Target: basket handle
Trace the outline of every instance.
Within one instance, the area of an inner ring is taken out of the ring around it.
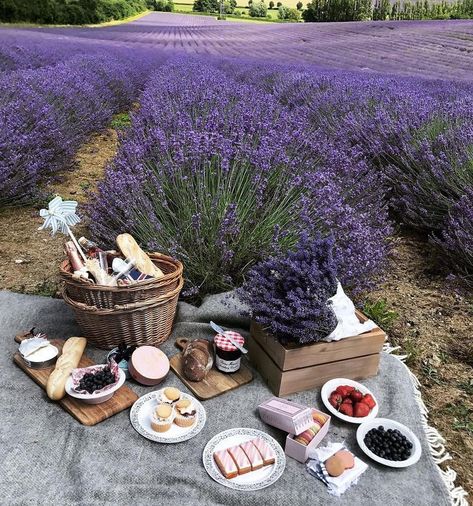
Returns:
[[[155,303],[166,300],[172,298],[177,294],[179,294],[184,284],[184,280],[185,279],[181,278],[178,286],[172,291],[168,293],[162,295],[153,300],[153,303]],[[120,305],[114,305],[113,310],[126,310],[138,308],[149,305],[151,301],[140,301],[132,303]]]
[[[69,304],[78,308],[79,309],[90,311],[96,311],[99,309],[95,306],[90,306],[84,303],[71,299],[67,292],[67,289],[64,285],[61,293],[64,300]]]
[[[65,301],[71,305],[83,310],[90,311],[103,311],[103,310],[94,306],[90,306],[84,303],[76,301],[70,298],[67,292],[66,286],[64,286],[62,290],[62,295]],[[118,310],[116,311],[134,309],[149,305],[151,301],[139,301],[137,302],[120,305],[114,305],[113,310]],[[178,294],[181,290],[184,284],[184,280],[185,279],[181,278],[178,286],[173,291],[163,295],[153,300],[153,303],[156,303],[162,300],[164,301],[173,297]]]

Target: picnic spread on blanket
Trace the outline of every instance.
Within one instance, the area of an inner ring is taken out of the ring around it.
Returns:
[[[233,409],[234,425],[210,436],[203,447],[189,446],[188,452],[199,452],[210,483],[245,494],[275,485],[287,471],[287,459],[297,461],[298,471],[312,478],[313,494],[334,495],[350,494],[374,472],[386,469],[385,480],[394,479],[393,473],[418,466],[427,445],[417,423],[410,425],[385,415],[394,411],[381,386],[386,383],[374,381],[384,363],[380,356],[387,336],[377,325],[357,310],[336,279],[316,279],[322,290],[329,285],[337,294],[322,301],[319,319],[310,312],[315,294],[298,293],[299,315],[305,326],[302,333],[299,320],[288,321],[284,313],[294,295],[280,279],[281,266],[287,277],[298,277],[291,265],[327,261],[308,252],[304,259],[287,256],[287,265],[271,265],[263,283],[255,274],[253,289],[244,296],[232,293],[226,302],[228,314],[243,307],[251,317],[249,330],[228,325],[232,318],[219,319],[218,311],[199,322],[200,330],[211,338],[185,331],[185,318],[176,317],[179,295],[184,284],[185,265],[165,254],[145,252],[128,233],[116,237],[117,250],[108,250],[84,237],[76,239],[71,229],[78,221],[76,203],[56,197],[41,214],[45,219],[44,227],[70,235],[65,245],[66,260],[60,265],[64,301],[72,310],[82,332],[81,336],[63,336],[66,340],[49,338],[33,319],[30,330],[19,329],[15,339],[19,345],[13,356],[14,363],[45,390],[45,396],[36,391],[38,411],[48,397],[83,425],[94,426],[130,408],[129,427],[147,440],[147,444],[186,445],[203,431],[207,423],[225,409]],[[227,404],[227,396],[244,395],[253,388],[258,388],[258,404]],[[260,419],[257,427],[239,425],[240,409],[251,411]],[[302,392],[310,393],[310,401],[293,400]],[[88,357],[88,347],[96,348],[92,355],[103,357],[96,361]],[[309,335],[307,321],[315,320],[313,336]],[[172,334],[175,354],[166,342]],[[174,373],[180,381],[169,381]],[[311,303],[305,308],[304,297]],[[345,427],[342,438],[339,426]],[[312,278],[307,290],[314,286]]]

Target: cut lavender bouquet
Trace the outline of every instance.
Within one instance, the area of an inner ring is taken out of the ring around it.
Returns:
[[[304,233],[294,249],[286,253],[271,257],[255,265],[249,272],[243,285],[239,290],[239,298],[248,305],[251,318],[283,343],[293,342],[303,344],[320,341],[332,332],[338,323],[329,298],[335,295],[337,289],[336,268],[333,258],[333,238],[310,238]]]

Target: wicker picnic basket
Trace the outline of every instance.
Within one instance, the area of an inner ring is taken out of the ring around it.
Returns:
[[[149,253],[149,256],[155,265],[161,269],[165,275],[161,278],[145,281],[132,285],[116,287],[110,287],[91,284],[77,280],[72,277],[72,269],[68,258],[61,263],[60,270],[61,277],[65,283],[68,298],[75,302],[102,309],[112,309],[119,306],[140,302],[152,301],[175,290],[179,285],[183,272],[183,266],[181,262],[168,256],[158,253]]]
[[[171,333],[179,295],[185,280],[181,276],[178,281],[178,286],[169,292],[153,299],[134,302],[120,305],[116,305],[112,308],[101,308],[73,300],[69,295],[67,284],[63,289],[63,297],[65,301],[73,310],[77,321],[87,337],[89,344],[102,349],[111,349],[123,342],[129,345],[158,345],[165,341]]]

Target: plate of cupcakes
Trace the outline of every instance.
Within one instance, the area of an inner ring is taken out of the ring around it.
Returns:
[[[232,428],[218,434],[209,441],[203,451],[203,461],[205,469],[212,479],[229,488],[242,491],[251,491],[266,488],[278,480],[284,471],[286,463],[284,451],[274,438],[259,430],[250,428]]]
[[[179,443],[190,439],[197,435],[204,427],[206,420],[206,413],[204,408],[198,400],[174,387],[168,387],[144,395],[135,402],[130,411],[130,420],[136,431],[146,438],[156,442],[165,443]]]

